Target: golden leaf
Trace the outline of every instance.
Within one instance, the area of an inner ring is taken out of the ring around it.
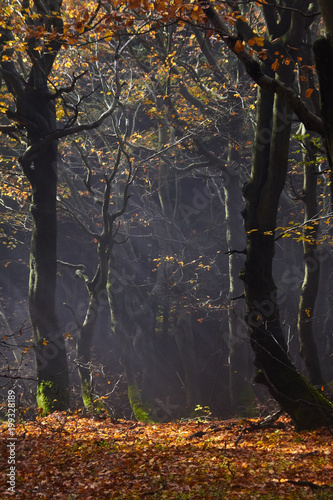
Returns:
[[[239,53],[244,51],[245,46],[244,43],[239,40],[237,40],[234,47],[235,52]]]

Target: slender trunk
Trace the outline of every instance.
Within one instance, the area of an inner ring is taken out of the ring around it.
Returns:
[[[317,205],[317,177],[313,169],[314,157],[307,157],[311,152],[311,144],[308,144],[308,154],[305,158],[303,191],[304,193],[303,199],[305,208],[304,211],[304,219],[305,223],[303,244],[305,273],[300,297],[298,317],[298,333],[300,345],[300,353],[309,375],[309,379],[312,384],[319,386],[323,386],[324,384],[319,361],[317,346],[314,337],[313,327],[314,317],[314,310],[318,292],[320,271],[320,263],[317,257],[316,247],[316,243],[318,228],[318,222],[311,222],[311,219],[316,216],[318,208]]]
[[[249,381],[248,366],[249,362],[248,341],[247,335],[244,333],[244,329],[242,321],[245,314],[245,308],[241,297],[243,293],[244,287],[242,283],[239,279],[239,274],[244,263],[244,255],[241,253],[234,253],[234,251],[240,252],[244,249],[246,244],[243,230],[243,223],[239,207],[243,204],[239,182],[239,175],[230,175],[229,181],[224,188],[225,206],[225,214],[227,227],[226,234],[226,238],[229,254],[229,292],[228,323],[229,327],[228,338],[229,385],[231,409],[244,411],[245,408],[250,406],[249,398],[251,398],[252,389]]]
[[[15,364],[14,369],[20,372],[20,375],[23,371],[23,367],[22,364],[23,360],[21,348],[18,344],[16,338],[16,334],[12,330],[8,321],[4,310],[0,302],[0,327],[4,335],[6,342],[8,346],[8,350],[11,350],[13,354],[15,360]]]
[[[98,402],[94,402],[93,393],[93,377],[91,363],[91,350],[93,337],[96,329],[102,298],[106,293],[107,277],[110,254],[112,246],[109,241],[109,237],[105,236],[100,238],[97,249],[98,261],[98,265],[92,281],[89,281],[86,275],[82,271],[76,270],[76,276],[84,279],[89,296],[89,301],[84,321],[79,331],[77,342],[76,351],[78,368],[81,384],[81,392],[84,405],[86,409],[91,410],[95,409],[99,410],[103,407]],[[105,191],[108,193],[108,186]],[[106,196],[107,201],[108,203],[108,196]]]
[[[333,350],[333,336],[332,332],[333,316],[333,260],[333,256],[327,244],[325,245],[320,254],[321,263],[320,270],[319,293],[314,315],[318,318],[319,330],[320,334],[318,340],[318,349],[321,356],[321,366],[324,380],[327,384],[333,380],[333,368],[332,364]]]
[[[138,377],[138,384],[145,407],[152,408],[154,400],[156,396],[157,382],[157,364],[155,346],[155,334],[156,318],[158,307],[158,303],[167,301],[165,291],[165,264],[162,259],[161,265],[158,268],[156,275],[156,282],[151,291],[147,293],[141,289],[135,278],[126,284],[123,288],[121,297],[114,298],[114,304],[118,304],[119,311],[118,316],[123,326],[129,333],[129,340],[132,345],[131,349],[137,370],[140,374],[140,380]],[[123,246],[126,257],[126,261],[139,270],[140,263],[131,245],[131,243],[127,242],[127,252]]]
[[[185,380],[185,384],[186,402],[188,407],[192,412],[196,405],[201,403],[201,397],[200,393],[198,375],[196,358],[194,340],[190,314],[183,307],[180,312],[175,327],[175,339],[181,357]]]
[[[78,369],[81,383],[81,393],[83,402],[86,409],[89,410],[98,409],[98,405],[94,403],[93,392],[93,373],[91,365],[91,349],[93,337],[95,332],[98,319],[98,315],[100,307],[100,293],[92,292],[89,298],[89,302],[84,321],[79,331],[77,341],[76,353]]]
[[[135,355],[140,358],[142,371],[141,384],[141,388],[142,400],[151,405],[156,395],[155,393],[156,389],[156,366],[154,338],[154,315],[152,310],[144,317],[137,318],[134,320],[137,326],[137,335],[139,335],[139,346],[135,346]]]

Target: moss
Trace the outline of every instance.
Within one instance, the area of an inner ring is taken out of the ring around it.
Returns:
[[[57,410],[57,401],[55,400],[56,388],[56,383],[49,381],[38,381],[37,390],[37,404],[39,409],[42,409],[42,415],[44,416]]]
[[[55,411],[62,411],[66,410],[68,406],[67,401],[67,395],[66,390],[63,385],[61,377],[56,380],[38,380],[37,385],[37,393],[36,397],[38,409],[42,409],[41,415],[45,416]]]
[[[100,401],[96,400],[94,401],[93,402],[93,410],[94,414],[103,414],[107,413],[107,409]]]
[[[134,383],[128,386],[128,395],[129,401],[135,417],[139,422],[154,423],[154,421],[150,415],[150,410],[142,402],[140,391],[135,381]]]
[[[314,387],[309,383],[303,375],[296,373],[293,377],[299,377],[303,383],[301,387],[299,383],[297,385],[298,391],[294,392],[289,395],[291,399],[290,406],[291,411],[289,413],[295,426],[295,431],[311,430],[319,427],[320,426],[333,421],[333,404],[328,400]],[[289,375],[289,386],[292,379]]]
[[[243,281],[245,280],[245,270],[246,269],[242,268],[239,273],[239,279]]]
[[[105,408],[102,402],[98,400],[94,400],[92,394],[92,390],[90,380],[86,379],[81,381],[81,388],[82,398],[85,409],[89,412],[96,414],[104,413],[106,409]]]
[[[306,378],[300,373],[290,366],[283,366],[281,364],[274,367],[266,376],[264,370],[259,370],[255,380],[264,383],[268,388],[271,394],[280,405],[282,409],[288,413],[292,420],[296,431],[312,430],[321,426],[333,423],[333,405],[324,395],[308,382]]]
[[[92,409],[93,402],[91,392],[91,385],[89,380],[85,379],[81,381],[81,390],[82,398],[84,405],[85,408],[89,410]]]

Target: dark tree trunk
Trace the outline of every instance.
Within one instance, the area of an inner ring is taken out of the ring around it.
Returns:
[[[325,136],[328,156],[331,172],[330,170],[331,207],[333,203],[333,97],[332,93],[333,83],[333,49],[332,36],[333,32],[330,32],[330,36],[318,38],[315,42],[313,48],[320,89],[321,111],[324,124]]]
[[[29,146],[20,160],[23,170],[31,185],[32,190],[31,207],[33,221],[30,262],[29,303],[30,316],[34,337],[37,366],[37,401],[44,413],[68,409],[69,402],[67,360],[64,340],[57,323],[55,307],[56,274],[57,268],[57,225],[56,202],[57,180],[57,141],[46,141],[46,136],[57,129],[56,118],[55,99],[48,90],[48,77],[52,70],[55,59],[61,47],[62,19],[60,9],[62,0],[45,0],[42,4],[38,2],[27,3],[32,16],[25,21],[31,30],[36,26],[44,26],[46,35],[42,39],[32,36],[26,38],[27,49],[26,53],[31,62],[31,70],[27,80],[18,72],[10,42],[14,41],[10,27],[1,29],[0,43],[3,55],[1,63],[2,76],[9,91],[13,96],[17,111],[8,111],[8,117],[26,129]],[[52,33],[51,37],[47,39],[47,33]],[[39,50],[41,43],[43,48]]]
[[[63,336],[59,329],[56,316],[55,303],[57,260],[57,220],[56,203],[57,181],[57,142],[52,142],[40,147],[34,157],[22,160],[22,167],[32,186],[31,209],[33,220],[30,259],[29,304],[30,318],[34,334],[35,347],[37,366],[37,402],[39,407],[43,408],[44,413],[67,409],[69,405],[68,376],[66,350]],[[29,88],[25,93],[26,100],[18,109],[23,108],[27,116],[34,124],[28,128],[29,138],[32,146],[42,139],[44,134],[56,129],[55,104],[48,92],[45,84],[45,88],[39,88],[37,92]]]
[[[244,213],[245,226],[247,237],[247,255],[243,275],[250,338],[258,371],[257,380],[267,385],[272,395],[289,414],[298,430],[314,428],[333,421],[333,405],[319,394],[296,369],[289,356],[280,321],[276,289],[272,274],[272,263],[274,255],[274,236],[279,198],[285,182],[288,160],[288,148],[291,125],[291,112],[282,101],[283,93],[305,122],[314,115],[296,106],[293,92],[283,92],[293,84],[293,67],[280,65],[277,76],[271,74],[271,61],[267,58],[265,72],[261,71],[259,65],[249,55],[247,51],[234,50],[239,39],[232,35],[222,19],[208,2],[203,2],[205,6],[205,15],[215,29],[221,34],[229,48],[234,51],[245,66],[248,73],[260,86],[257,105],[258,115],[256,140],[250,181],[244,187],[244,195],[246,202]],[[273,46],[266,37],[266,48],[273,58],[277,47],[283,51],[289,46],[296,47],[302,42],[303,32],[312,24],[312,19],[295,10],[282,18],[272,4],[273,13],[269,18],[268,33],[274,41]],[[253,37],[253,32],[247,23],[240,19],[237,23],[238,33],[242,34],[245,40]],[[328,33],[333,35],[333,8],[329,0],[320,0],[320,4],[325,6],[330,23]],[[333,72],[332,58],[323,65],[323,74],[327,70],[330,75],[329,80],[330,85],[326,86],[327,94],[331,93]],[[263,87],[280,93],[275,95],[273,109],[272,104],[273,96],[264,91]],[[306,13],[309,8],[309,2],[297,5]],[[331,105],[330,110],[330,121],[332,125],[332,109]],[[312,127],[316,120],[311,119]],[[333,132],[331,136],[333,146]]]
[[[274,235],[279,198],[284,185],[287,166],[289,137],[290,133],[291,114],[279,96],[274,96],[273,121],[267,122],[267,102],[270,98],[267,92],[259,89],[258,104],[258,125],[252,169],[250,182],[243,188],[246,201],[246,208],[244,212],[245,226],[247,234],[247,255],[243,277],[244,281],[247,306],[247,319],[252,347],[255,354],[255,363],[258,369],[256,380],[266,385],[274,398],[291,417],[297,430],[311,429],[333,420],[332,404],[312,387],[296,369],[287,352],[287,347],[280,322],[275,283],[272,274],[272,265],[274,254]],[[264,138],[263,131],[271,128],[271,137]]]

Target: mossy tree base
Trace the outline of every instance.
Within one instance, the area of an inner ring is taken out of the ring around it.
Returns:
[[[131,408],[133,412],[136,419],[140,422],[151,423],[155,422],[151,414],[151,409],[147,405],[142,402],[142,400],[139,388],[136,382],[132,382],[134,383],[128,385],[128,396]]]
[[[98,399],[94,399],[92,385],[90,380],[90,376],[87,378],[81,379],[81,391],[83,403],[86,411],[89,413],[97,414],[104,413],[106,410],[102,402],[101,403]],[[80,374],[81,376],[81,371]]]
[[[47,380],[49,381],[38,381],[37,384],[37,396],[36,394],[37,403],[40,414],[44,416],[49,414],[55,411],[62,411],[67,410],[69,406],[68,397],[67,391],[64,391],[64,386],[66,385],[66,381],[64,381],[60,378],[55,381]],[[66,402],[64,405],[64,400]]]
[[[256,382],[262,383],[267,386],[273,398],[279,403],[281,407],[292,419],[296,431],[312,430],[319,427],[333,424],[333,405],[298,372],[286,352],[279,346],[271,347],[270,353],[267,353],[267,342],[265,347],[257,344],[256,353],[256,363],[259,368],[256,378]]]

